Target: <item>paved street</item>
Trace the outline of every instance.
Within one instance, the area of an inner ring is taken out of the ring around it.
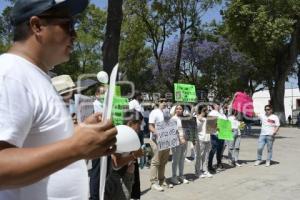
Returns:
[[[255,134],[248,136],[243,136],[241,144],[240,159],[243,163],[243,167],[237,168],[229,168],[217,174],[212,178],[200,179],[196,179],[188,184],[175,186],[175,188],[167,189],[163,192],[154,191],[149,189],[149,169],[145,169],[141,170],[141,187],[143,195],[142,200],[166,200],[170,199],[187,200],[201,199],[216,200],[266,200],[295,200],[300,198],[300,146],[300,129],[294,128],[281,128],[278,136],[275,141],[273,149],[273,164],[269,168],[262,165],[255,168],[254,163],[256,156],[256,151],[259,132],[259,128],[255,127]],[[194,168],[194,163],[189,163],[185,162],[185,172],[189,178],[193,178]],[[167,168],[166,177],[171,177],[171,162],[168,162]],[[265,148],[263,160],[266,156],[266,148]],[[226,158],[222,162],[227,163]],[[227,148],[224,153],[227,154]]]

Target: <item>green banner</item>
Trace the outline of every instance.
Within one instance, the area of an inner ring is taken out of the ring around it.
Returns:
[[[232,141],[233,140],[233,136],[231,122],[229,120],[219,119],[217,121],[218,134],[218,138],[220,139]]]
[[[197,99],[195,85],[185,84],[176,83],[174,84],[175,96],[175,101],[180,102],[186,102],[184,103],[193,102],[197,102]]]
[[[122,125],[124,120],[124,113],[128,108],[128,100],[127,98],[123,98],[121,97],[115,96],[113,100],[113,107],[112,114],[113,124],[116,125]]]

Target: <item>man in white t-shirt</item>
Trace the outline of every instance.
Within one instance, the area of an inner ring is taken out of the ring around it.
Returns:
[[[150,176],[151,188],[156,190],[158,191],[162,191],[165,189],[161,186],[166,185],[165,180],[165,167],[168,161],[170,148],[169,149],[158,151],[157,144],[157,133],[155,128],[155,124],[159,122],[161,122],[168,118],[170,116],[165,116],[166,114],[165,110],[167,105],[166,103],[166,99],[162,98],[160,98],[159,103],[159,107],[156,109],[152,110],[149,117],[149,121],[150,139],[150,143],[152,150],[154,154],[151,161],[150,172]]]
[[[116,131],[111,122],[101,122],[101,116],[97,114],[91,116],[83,123],[75,127],[64,103],[52,84],[47,74],[48,70],[61,63],[68,61],[76,35],[74,29],[73,17],[83,11],[88,6],[88,0],[17,0],[11,12],[12,22],[14,29],[14,42],[8,53],[0,55],[0,200],[86,200],[88,196],[88,183],[87,168],[84,159],[92,159],[115,152]]]
[[[267,144],[267,148],[268,152],[266,163],[266,167],[269,167],[271,164],[272,154],[273,148],[273,144],[275,136],[278,132],[280,125],[280,121],[278,117],[274,114],[273,113],[272,106],[270,105],[266,105],[265,108],[265,114],[263,115],[259,115],[259,117],[261,121],[262,126],[261,127],[261,131],[258,143],[257,157],[257,161],[255,162],[255,166],[261,165],[262,161],[262,155],[265,144]]]

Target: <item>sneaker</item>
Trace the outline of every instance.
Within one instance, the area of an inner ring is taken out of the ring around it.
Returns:
[[[164,188],[159,185],[155,183],[156,184],[152,184],[151,187],[151,189],[153,189],[157,191],[161,191],[160,192],[164,191]]]
[[[172,177],[170,180],[171,183],[175,185],[178,185],[182,183],[179,181],[178,180],[176,177]]]
[[[242,167],[242,164],[241,164],[237,162],[234,164],[238,167]]]
[[[256,160],[254,166],[257,166],[261,164],[263,162],[261,160],[257,160],[257,162]]]
[[[216,174],[216,170],[213,168],[208,169],[209,171],[209,173],[214,174]]]
[[[271,165],[271,161],[269,160],[267,160],[265,166],[268,167]]]
[[[192,162],[193,161],[187,158],[185,158],[185,161],[189,163],[190,163]]]
[[[204,175],[208,178],[212,178],[214,176],[211,174],[207,171],[208,172],[204,172]]]
[[[167,183],[165,180],[162,184],[163,186],[169,188],[173,188],[175,186],[171,183]]]
[[[189,184],[189,181],[187,179],[183,178],[178,178],[180,182],[185,184]]]
[[[217,165],[217,169],[223,170],[224,168],[223,164],[221,163]]]

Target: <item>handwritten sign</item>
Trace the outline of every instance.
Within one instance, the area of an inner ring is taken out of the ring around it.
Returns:
[[[192,102],[197,102],[197,99],[195,85],[185,84],[176,83],[174,84],[175,96],[175,101],[180,102],[187,102],[185,103]]]
[[[175,147],[179,145],[179,140],[177,132],[177,125],[176,121],[170,120],[169,121],[165,121],[157,123],[155,125],[156,130],[158,134],[157,140],[157,144],[158,148],[159,151]]]
[[[198,135],[197,132],[197,127],[196,118],[194,117],[190,118],[184,119],[186,118],[181,119],[182,127],[183,131],[185,134],[188,141],[192,141],[192,142],[196,141],[197,135]]]
[[[113,107],[112,114],[113,124],[116,125],[122,125],[124,121],[124,114],[125,110],[128,110],[128,100],[127,98],[117,97],[115,96],[113,99]]]
[[[88,117],[93,114],[94,110],[93,99],[90,97],[79,94],[77,94],[74,96],[75,102],[75,104],[77,119],[79,123],[85,122],[83,121]]]
[[[231,122],[229,120],[219,119],[217,121],[217,126],[219,131],[218,132],[218,138],[220,139],[232,141],[233,140],[233,136]]]

